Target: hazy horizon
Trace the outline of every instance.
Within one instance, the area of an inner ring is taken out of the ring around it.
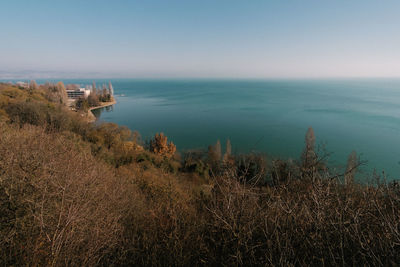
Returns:
[[[220,81],[335,81],[380,80],[384,80],[388,81],[393,80],[395,81],[400,80],[400,76],[372,76],[368,77],[356,76],[345,76],[331,77],[327,76],[323,77],[253,77],[225,77],[221,76],[215,77],[197,77],[193,76],[183,77],[179,76],[175,77],[161,76],[153,77],[149,76],[135,77],[117,76],[103,75],[85,76],[85,73],[81,73],[70,75],[67,72],[62,75],[35,75],[33,71],[32,74],[27,75],[21,74],[22,75],[4,77],[0,75],[0,82],[28,82],[34,80],[38,83],[55,82],[62,81],[66,82],[79,80],[84,81],[84,80],[91,84],[94,81],[121,81],[125,80],[150,81]]]
[[[67,1],[1,1],[0,8],[3,12],[0,18],[0,28],[3,40],[0,44],[0,79],[111,78],[251,78],[258,79],[291,78],[359,78],[367,77],[400,78],[400,38],[398,34],[400,1],[386,1],[336,1],[332,3],[313,1],[253,1],[249,3],[240,1],[203,1],[199,2],[179,1]]]

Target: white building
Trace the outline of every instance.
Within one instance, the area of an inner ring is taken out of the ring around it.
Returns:
[[[20,81],[16,82],[16,84],[18,87],[27,88],[28,88],[29,84],[28,86],[28,83]]]
[[[78,99],[84,97],[82,98],[87,98],[90,94],[91,90],[89,89],[82,88],[78,88],[76,89],[68,89],[66,90],[68,98],[71,99]]]

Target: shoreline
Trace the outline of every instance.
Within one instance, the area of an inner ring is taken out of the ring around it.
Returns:
[[[91,122],[95,122],[97,119],[93,113],[92,110],[98,109],[106,107],[111,106],[117,103],[115,99],[113,101],[109,102],[102,102],[100,106],[97,106],[89,108],[87,113],[88,117],[88,121]]]

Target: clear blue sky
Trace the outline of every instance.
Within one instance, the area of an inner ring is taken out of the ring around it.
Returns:
[[[359,0],[312,1],[302,0],[251,1],[217,0],[157,0],[127,1],[117,0],[110,1],[66,0],[1,0],[0,5],[0,78],[15,73],[30,75],[34,72],[40,75],[126,77],[239,77],[247,78],[302,77],[400,77],[400,0],[381,1]]]

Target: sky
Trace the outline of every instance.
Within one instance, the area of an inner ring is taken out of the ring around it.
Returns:
[[[396,0],[351,0],[319,1],[307,0],[240,0],[144,0],[140,1],[130,0],[0,0],[0,79],[16,77],[33,78],[90,78],[95,77],[118,78],[313,78],[336,77],[400,77],[400,1]]]

